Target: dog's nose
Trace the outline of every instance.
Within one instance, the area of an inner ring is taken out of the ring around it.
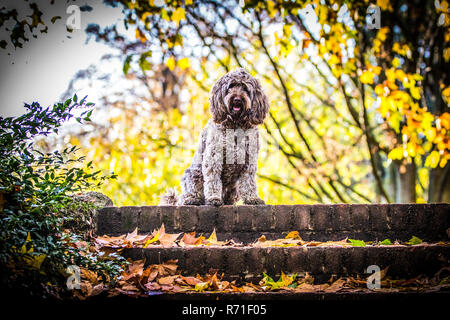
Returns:
[[[239,104],[243,102],[242,101],[239,97],[235,97],[233,100],[234,105],[235,104]]]

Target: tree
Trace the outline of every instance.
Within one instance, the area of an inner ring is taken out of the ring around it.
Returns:
[[[89,26],[87,32],[114,46],[122,44],[123,71],[130,77],[145,79],[142,83],[151,94],[159,84],[155,72],[163,69],[168,75],[182,72],[185,78],[179,84],[178,93],[186,85],[194,97],[203,99],[215,79],[235,66],[245,67],[262,81],[272,102],[270,115],[264,126],[266,143],[277,147],[278,152],[263,152],[259,174],[261,188],[269,188],[274,202],[399,202],[450,201],[449,142],[450,116],[448,109],[450,94],[448,74],[449,44],[449,18],[447,2],[393,1],[377,0],[377,9],[369,8],[365,1],[245,1],[241,8],[238,1],[107,1],[108,5],[123,7],[125,26],[136,34],[133,41],[118,33],[114,25],[102,31],[98,26]],[[178,109],[181,117],[200,100],[190,99],[187,108],[178,106],[175,97],[169,109],[153,98],[159,107],[151,107],[152,114],[164,117]],[[380,29],[375,29],[370,21],[372,12],[380,12]],[[269,159],[278,153],[283,156],[276,165]],[[168,138],[163,131],[158,138]],[[171,90],[169,96],[179,95]],[[168,145],[154,146],[172,148]]]
[[[448,201],[447,196],[449,147],[448,126],[448,58],[449,19],[446,2],[426,3],[377,1],[381,13],[382,29],[370,29],[367,20],[367,5],[362,1],[312,1],[298,2],[272,1],[262,2],[246,1],[242,13],[236,1],[168,1],[165,6],[149,1],[121,1],[125,14],[125,24],[135,26],[137,39],[162,51],[164,61],[170,69],[185,58],[207,61],[200,64],[200,69],[206,70],[209,62],[218,64],[225,72],[233,66],[243,66],[266,78],[268,89],[275,104],[270,115],[270,121],[265,127],[271,139],[278,145],[291,169],[304,179],[286,179],[273,175],[261,177],[297,190],[298,181],[304,185],[310,201],[335,201],[340,202],[377,200],[409,202],[429,200]],[[352,173],[360,170],[362,178],[370,175],[373,179],[372,194],[363,188],[367,180],[356,181],[345,174],[347,165],[353,166]],[[343,155],[358,149],[359,158],[345,160]],[[194,53],[195,46],[209,49],[199,56]],[[345,142],[339,135],[350,130],[350,141]],[[311,101],[314,107],[310,109],[302,101]],[[298,79],[299,70],[304,70],[304,79]],[[341,151],[342,155],[333,154],[336,149]],[[422,19],[424,12],[429,19]],[[334,150],[326,150],[332,145]],[[333,121],[331,115],[339,120]]]

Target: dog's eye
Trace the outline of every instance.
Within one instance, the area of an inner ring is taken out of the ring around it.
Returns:
[[[235,83],[233,83],[229,85],[228,89],[230,89],[237,86],[237,84]]]

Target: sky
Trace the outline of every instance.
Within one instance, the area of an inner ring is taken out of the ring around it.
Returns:
[[[30,41],[25,43],[23,47],[15,49],[11,46],[0,50],[0,117],[21,115],[25,112],[24,103],[30,103],[37,100],[42,106],[48,106],[58,102],[61,95],[67,88],[70,81],[77,71],[97,62],[105,53],[111,53],[112,49],[101,43],[96,43],[93,38],[86,44],[87,35],[84,31],[88,23],[96,22],[101,26],[110,25],[120,20],[122,10],[118,8],[105,7],[100,1],[77,1],[69,3],[81,6],[87,4],[94,8],[92,12],[80,12],[80,29],[75,30],[71,33],[67,32],[65,24],[71,15],[66,12],[68,6],[65,1],[58,1],[53,5],[48,5],[49,1],[38,1],[39,5],[44,14],[42,18],[49,27],[48,33],[38,34],[38,38],[29,37]],[[27,15],[31,13],[24,1],[12,0],[2,0],[0,7],[15,8]],[[8,38],[9,33],[2,31],[0,35],[0,40]],[[62,16],[53,25],[49,20],[54,16]]]

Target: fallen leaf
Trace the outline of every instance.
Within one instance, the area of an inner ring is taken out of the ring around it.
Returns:
[[[257,242],[263,242],[267,241],[266,237],[264,236],[266,235],[264,235],[260,236],[257,240]]]
[[[348,239],[350,242],[352,246],[361,247],[367,246],[366,245],[366,243],[362,240]]]
[[[406,243],[406,244],[413,245],[422,244],[422,240],[419,238],[415,236],[411,236],[413,237],[407,242]]]
[[[184,281],[187,285],[194,286],[202,281],[200,279],[190,276],[187,277],[181,276],[176,280],[180,279],[183,283]]]
[[[343,289],[344,288],[345,280],[344,280],[340,278],[332,283],[329,287],[324,290],[326,292],[337,292]]]
[[[84,268],[80,268],[81,276],[82,278],[87,280],[88,281],[92,284],[97,284],[98,280],[97,274],[94,272],[90,270]]]
[[[196,284],[194,290],[198,292],[202,292],[206,290],[209,286],[209,282],[201,282]]]
[[[174,275],[170,276],[168,276],[160,278],[156,281],[161,285],[166,285],[173,284],[175,280],[178,276]]]
[[[302,240],[300,236],[298,231],[292,231],[290,232],[289,232],[285,238],[286,239]]]
[[[99,284],[95,286],[92,289],[91,296],[95,296],[103,292],[106,288],[104,284]]]
[[[152,291],[156,291],[161,289],[161,286],[156,282],[150,282],[144,285],[144,286],[147,290]]]

